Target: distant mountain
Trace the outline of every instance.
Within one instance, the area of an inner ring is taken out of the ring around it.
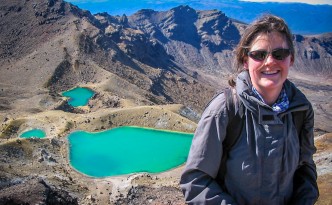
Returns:
[[[131,99],[142,104],[153,104],[180,103],[197,110],[201,110],[215,91],[226,85],[227,77],[232,71],[232,65],[234,58],[233,50],[239,41],[242,31],[247,25],[228,17],[222,11],[214,10],[196,10],[188,6],[179,6],[167,11],[141,10],[130,16],[112,16],[106,13],[92,14],[62,0],[43,0],[29,1],[13,0],[2,2],[0,9],[0,81],[2,85],[2,89],[0,102],[3,109],[12,109],[16,103],[23,103],[22,99],[31,98],[37,94],[43,94],[46,101],[48,95],[40,91],[46,89],[52,97],[56,97],[60,92],[78,85],[93,83],[103,87],[98,88],[111,95],[116,95],[123,99]],[[312,36],[295,35],[296,43],[297,58],[294,69],[305,74],[313,74],[325,76],[331,76],[332,42],[332,33],[322,35]],[[42,105],[49,106],[49,102]]]
[[[298,3],[274,3],[270,2],[266,3],[244,2],[237,2],[229,3],[230,6],[228,6],[217,8],[223,11],[229,16],[233,18],[244,22],[249,23],[261,15],[265,13],[271,13],[280,16],[286,20],[290,27],[293,33],[298,34],[306,35],[319,34],[323,33],[332,32],[332,25],[329,19],[332,19],[332,5],[314,5]]]
[[[93,13],[99,13],[106,12],[112,15],[131,15],[142,8],[163,11],[182,5],[187,5],[197,10],[211,10],[216,9],[221,11],[231,18],[236,19],[245,23],[250,23],[260,15],[264,13],[270,13],[278,15],[284,18],[288,22],[294,34],[304,34],[308,35],[332,32],[332,25],[330,21],[332,18],[332,5],[313,5],[301,3],[277,3],[267,2],[263,3],[249,2],[234,0],[206,1],[160,1],[158,3],[141,0],[130,2],[127,1],[114,3],[114,1],[107,1],[88,3],[83,1],[74,3],[80,7],[90,11]]]
[[[132,41],[126,41],[124,48],[130,48],[126,51],[129,56],[152,66],[165,68],[170,67],[168,62],[174,62],[183,70],[189,70],[195,73],[196,76],[206,76],[219,78],[228,75],[231,71],[234,57],[233,51],[240,39],[241,34],[247,25],[231,18],[227,17],[223,12],[216,10],[195,10],[188,6],[179,6],[167,11],[156,11],[148,9],[141,10],[130,16],[111,16],[106,13],[95,14],[96,18],[104,22],[105,34],[109,28],[120,27],[116,32],[112,29],[112,36],[123,36],[122,28],[128,28],[136,30],[137,39],[147,39],[143,41],[132,38]],[[306,73],[320,73],[323,75],[331,75],[331,41],[332,33],[328,33],[323,35],[310,36],[294,35],[297,54],[294,69]],[[119,43],[124,41],[114,39],[115,42]]]

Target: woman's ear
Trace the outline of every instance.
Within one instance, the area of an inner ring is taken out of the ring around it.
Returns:
[[[290,66],[293,66],[294,62],[294,56],[292,54],[291,57]]]

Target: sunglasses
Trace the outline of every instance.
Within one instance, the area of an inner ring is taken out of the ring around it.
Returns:
[[[274,59],[277,60],[283,60],[289,56],[290,54],[290,49],[280,48],[276,48],[278,49],[275,49],[270,52],[269,52],[265,50],[261,50],[251,51],[247,53],[249,57],[250,57],[255,60],[260,61],[264,61],[270,53]]]

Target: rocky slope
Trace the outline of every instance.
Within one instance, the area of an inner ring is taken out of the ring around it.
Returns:
[[[70,132],[79,129],[89,131],[100,131],[114,127],[126,125],[134,125],[189,132],[194,132],[200,113],[215,91],[226,86],[227,78],[232,71],[233,51],[246,25],[226,16],[220,10],[197,11],[187,6],[176,7],[168,11],[158,12],[151,10],[141,10],[131,16],[111,16],[106,13],[93,15],[61,0],[13,0],[1,2],[0,7],[0,162],[0,203],[7,204],[109,204],[184,204],[178,185],[178,180],[182,167],[158,175],[141,174],[101,179],[89,178],[73,170],[68,164],[68,144],[66,137]],[[331,51],[332,33],[316,36],[305,36],[295,35],[297,54],[296,63],[290,77],[306,94],[313,103],[316,115],[315,130],[316,136],[331,132],[331,98],[332,94],[331,81]],[[71,108],[60,93],[75,86],[89,87],[97,93],[88,105],[80,108]],[[332,186],[328,179],[331,172],[331,156],[326,152],[331,146],[325,136],[322,149],[317,156],[322,190],[329,190]],[[43,128],[47,134],[47,139],[18,139],[20,133],[32,127]],[[18,197],[23,192],[35,197],[28,198]]]

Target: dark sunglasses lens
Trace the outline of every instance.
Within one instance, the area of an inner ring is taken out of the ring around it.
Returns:
[[[273,58],[275,58],[277,60],[283,60],[289,56],[290,54],[290,50],[288,49],[276,49],[278,50],[274,50],[272,53]]]
[[[251,51],[250,53],[249,51],[249,56],[254,59],[259,61],[263,61],[266,57],[267,53],[267,51]]]

